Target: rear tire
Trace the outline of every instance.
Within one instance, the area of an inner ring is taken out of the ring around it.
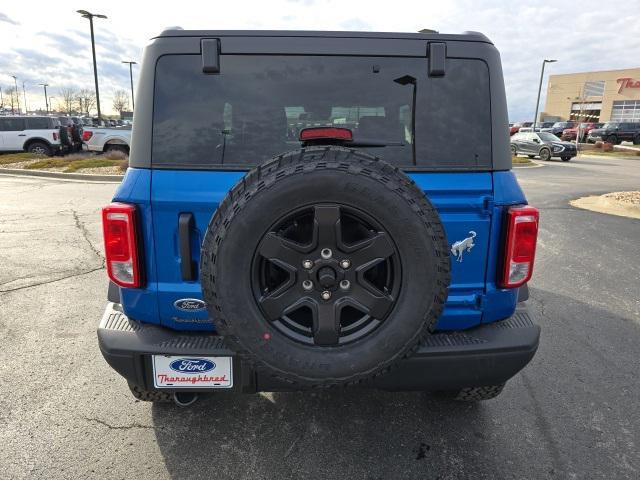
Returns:
[[[567,162],[571,160],[571,157],[561,157],[561,159],[563,162]]]
[[[27,152],[37,155],[41,155],[52,156],[52,151],[49,145],[43,142],[36,141],[31,143],[27,148]]]
[[[121,152],[127,155],[129,155],[129,147],[125,145],[118,144],[114,144],[112,145],[107,145],[105,148],[105,153],[114,152]]]
[[[505,383],[496,385],[476,387],[469,387],[458,390],[441,392],[437,392],[437,396],[441,398],[465,402],[475,402],[489,400],[495,398],[504,390]]]
[[[636,135],[638,136],[634,137],[633,142],[634,145],[639,145],[640,143],[640,135]]]
[[[544,148],[540,150],[540,156],[541,160],[548,161],[551,159],[551,153],[549,149],[545,148]]]
[[[153,402],[158,403],[165,403],[172,402],[173,398],[172,394],[163,391],[155,390],[147,390],[140,387],[136,385],[129,383],[128,385],[131,392],[135,398],[141,401]]]
[[[607,137],[607,143],[612,143],[610,144],[616,145],[620,142],[619,141],[616,135],[611,135]]]
[[[517,147],[515,145],[511,145],[510,148],[511,148],[511,152],[512,156],[516,156],[517,154]]]

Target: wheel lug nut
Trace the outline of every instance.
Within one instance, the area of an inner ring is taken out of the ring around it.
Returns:
[[[340,288],[344,290],[348,290],[350,286],[350,282],[347,280],[342,280],[340,283]]]
[[[322,299],[325,300],[329,300],[331,297],[331,292],[329,291],[323,291],[321,295]]]
[[[340,266],[344,269],[348,269],[349,268],[351,264],[349,260],[347,259],[345,259],[340,262]]]
[[[308,270],[312,268],[313,266],[313,262],[310,260],[303,260],[302,264],[303,268]]]
[[[327,248],[323,248],[320,253],[322,258],[324,259],[328,259],[332,257],[332,253],[331,249]]]

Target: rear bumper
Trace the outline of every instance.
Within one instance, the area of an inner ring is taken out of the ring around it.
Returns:
[[[540,327],[534,324],[530,315],[524,307],[520,307],[511,318],[462,332],[438,333],[429,337],[413,356],[402,361],[398,367],[368,383],[367,387],[391,390],[446,390],[504,383],[526,366],[533,357],[538,347]],[[291,385],[257,372],[240,360],[220,336],[200,333],[177,332],[163,327],[141,323],[128,319],[122,312],[118,304],[108,303],[97,332],[100,349],[108,364],[131,383],[147,389],[153,389],[153,370],[151,364],[152,355],[233,357],[233,391],[252,393],[258,391],[285,391],[295,389]]]

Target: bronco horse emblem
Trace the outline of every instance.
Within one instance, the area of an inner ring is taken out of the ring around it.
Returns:
[[[452,245],[451,250],[452,254],[457,257],[457,262],[462,262],[463,258],[463,253],[465,250],[469,253],[474,246],[475,246],[474,239],[476,236],[476,231],[469,231],[469,236],[463,240],[457,241]]]

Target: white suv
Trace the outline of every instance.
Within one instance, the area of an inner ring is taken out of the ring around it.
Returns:
[[[60,123],[56,118],[43,116],[8,116],[6,117],[0,117],[0,151],[26,151],[31,153],[51,156],[61,149],[60,134]]]

